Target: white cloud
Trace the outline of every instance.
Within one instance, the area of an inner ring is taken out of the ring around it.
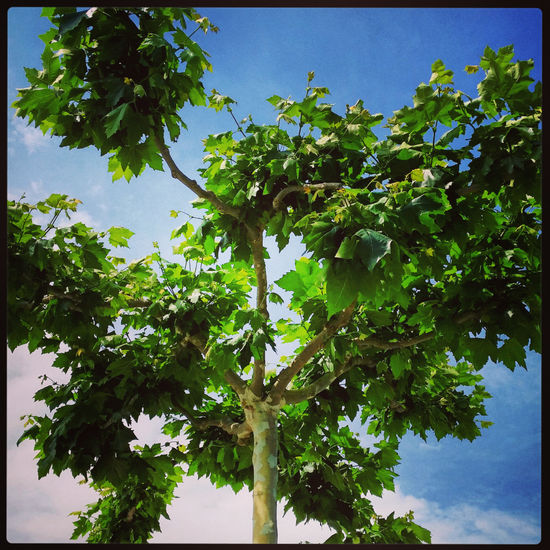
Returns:
[[[32,153],[47,146],[50,139],[50,135],[44,135],[40,129],[26,123],[22,118],[14,117],[13,122],[13,126],[16,142],[22,143],[26,148],[29,153]]]
[[[32,442],[24,441],[19,448],[8,448],[7,459],[7,469],[8,475],[6,491],[7,503],[7,540],[12,543],[35,543],[54,542],[61,543],[69,541],[73,530],[72,522],[77,518],[68,515],[73,511],[85,509],[86,504],[97,501],[96,493],[86,485],[79,485],[69,472],[63,472],[60,477],[51,474],[38,481]]]
[[[44,186],[43,182],[39,180],[40,181],[32,180],[30,184],[31,189],[35,195],[42,195],[44,191]]]
[[[69,217],[63,212],[55,223],[55,228],[62,228],[71,226],[79,222],[81,222],[88,227],[90,227],[97,231],[101,230],[101,226],[94,216],[83,208],[79,208],[76,212],[69,212]],[[34,209],[32,216],[33,222],[41,226],[44,230],[51,221],[54,214],[54,209],[47,213],[42,213]],[[37,186],[33,186],[33,190],[34,194],[27,194],[22,202],[33,204],[39,201],[45,200],[49,195],[48,193],[40,193]],[[20,193],[18,196],[9,200],[20,200]]]
[[[169,511],[170,520],[161,520],[162,533],[154,535],[152,542],[173,543],[250,543],[252,534],[252,495],[246,488],[236,494],[228,487],[215,488],[206,478],[200,479],[195,477],[184,479],[183,484],[177,489],[176,494],[179,498],[175,500]],[[311,543],[322,543],[333,533],[329,528],[313,521],[296,525],[296,518],[290,511],[283,517],[284,502],[278,504],[278,543],[295,543],[307,541]]]
[[[386,493],[383,498],[373,497],[372,501],[377,513],[386,516],[394,510],[400,517],[410,510],[414,511],[414,521],[432,532],[432,544],[534,544],[540,540],[540,527],[534,519],[529,517],[523,517],[504,511],[491,508],[487,509],[470,503],[457,503],[451,506],[442,507],[436,502],[403,494],[396,484],[396,491],[392,493]],[[476,495],[472,495],[474,503]]]
[[[85,210],[80,209],[75,212],[70,212],[70,218],[64,217],[59,219],[59,221],[55,226],[61,228],[70,226],[80,222],[89,227],[99,230],[99,224],[92,215]]]
[[[69,541],[75,518],[67,516],[72,511],[84,509],[86,504],[97,501],[97,494],[85,485],[79,485],[67,471],[59,477],[51,474],[38,481],[32,441],[24,441],[18,448],[14,445],[24,429],[20,416],[30,413],[40,415],[46,412],[44,404],[33,402],[32,396],[41,386],[39,376],[46,374],[60,382],[66,381],[66,374],[51,365],[54,355],[29,354],[27,347],[20,347],[12,353],[8,351],[8,399],[7,414],[8,436],[7,471],[7,539],[13,543],[60,543]],[[177,496],[169,510],[170,520],[161,520],[162,533],[155,534],[153,542],[195,542],[200,543],[249,542],[251,537],[252,495],[244,489],[236,495],[228,486],[217,489],[205,478],[186,477],[176,492]],[[315,522],[296,526],[295,518],[290,512],[282,517],[283,504],[279,508],[279,541],[289,543],[303,541],[322,542],[330,536],[331,531]],[[150,420],[143,416],[135,427],[135,432],[141,443],[151,443],[169,438],[158,437],[163,422],[157,418]]]
[[[23,346],[12,353],[8,352],[8,395],[7,420],[8,424],[7,481],[7,533],[9,542],[68,542],[72,531],[74,518],[67,516],[70,512],[83,509],[85,505],[97,499],[95,492],[84,485],[80,485],[66,472],[59,477],[50,474],[41,480],[37,479],[32,442],[26,441],[16,448],[15,443],[23,428],[20,416],[27,413],[42,414],[43,405],[33,402],[32,395],[40,386],[39,376],[45,373],[59,381],[63,381],[66,375],[50,366],[53,356],[44,356],[37,353],[30,354]],[[472,493],[472,500],[444,507],[435,502],[405,494],[396,486],[396,493],[386,493],[383,498],[371,497],[377,513],[386,516],[394,510],[399,517],[413,509],[416,522],[432,532],[432,543],[451,544],[534,544],[540,539],[540,527],[535,519],[516,515],[492,508],[486,509],[476,504],[476,496]],[[161,521],[162,533],[155,534],[152,542],[195,543],[248,543],[251,537],[252,496],[244,489],[236,495],[229,487],[217,489],[206,479],[185,478],[176,491],[177,497],[168,511],[171,519]],[[321,543],[331,535],[331,530],[314,522],[296,525],[292,512],[282,517],[283,503],[279,507],[279,543],[296,543],[302,541]],[[155,419],[151,421],[140,421],[135,430],[141,441],[151,443],[159,439],[152,434],[160,432],[161,420]]]

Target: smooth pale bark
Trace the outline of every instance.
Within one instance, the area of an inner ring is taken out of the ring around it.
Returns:
[[[279,408],[268,405],[265,401],[257,401],[247,410],[247,419],[253,431],[254,436],[253,461],[254,480],[253,499],[253,543],[263,543],[272,544],[277,543],[277,480],[278,476],[277,465],[278,438],[277,427],[277,416]]]

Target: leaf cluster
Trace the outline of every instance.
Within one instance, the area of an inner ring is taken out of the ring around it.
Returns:
[[[43,8],[43,15],[49,18],[54,26],[40,38],[46,43],[42,56],[43,70],[25,69],[30,86],[20,90],[15,104],[17,116],[26,118],[45,133],[62,137],[61,146],[84,148],[92,145],[103,154],[110,154],[109,167],[115,181],[124,176],[127,180],[140,174],[147,165],[156,170],[162,170],[162,160],[152,138],[166,127],[172,140],[176,141],[185,125],[178,112],[185,104],[206,105],[206,97],[201,80],[205,70],[211,70],[207,54],[185,31],[188,24],[196,22],[204,32],[215,28],[192,8],[99,8],[79,11],[75,8]]]

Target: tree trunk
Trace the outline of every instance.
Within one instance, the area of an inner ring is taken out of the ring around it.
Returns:
[[[278,407],[273,407],[262,401],[256,401],[250,415],[250,420],[254,435],[253,465],[254,477],[253,504],[253,543],[262,543],[273,544],[277,543],[277,480],[278,476],[277,465],[278,438],[277,425]]]

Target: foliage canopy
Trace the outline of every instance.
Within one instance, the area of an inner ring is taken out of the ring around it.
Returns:
[[[205,212],[198,228],[185,220],[172,234],[181,263],[163,259],[158,251],[126,264],[111,249],[125,246],[133,231],[118,226],[99,233],[81,223],[60,227],[58,217],[75,211],[80,201],[57,194],[35,204],[8,200],[8,346],[57,354],[53,365],[71,375],[64,385],[48,379],[34,398],[48,404],[50,415],[29,417],[21,440],[32,439],[38,451],[38,476],[70,470],[100,492],[99,501],[78,514],[73,537],[87,536],[89,542],[147,542],[185,475],[206,476],[217,485],[254,489],[253,426],[246,411],[261,402],[278,409],[277,500],[285,499],[299,521],[314,519],[336,530],[329,542],[428,542],[430,534],[411,517],[377,517],[367,495],[393,489],[400,438],[409,430],[425,438],[431,430],[439,440],[448,435],[471,441],[480,435],[486,393],[479,370],[490,360],[525,367],[525,348],[540,352],[540,231],[541,87],[529,77],[533,61],[513,61],[513,46],[483,52],[479,65],[466,66],[466,72],[481,76],[474,99],[453,87],[453,74],[440,59],[432,64],[430,80],[416,88],[412,105],[398,110],[387,121],[388,135],[380,140],[373,131],[384,116],[370,113],[359,100],[340,114],[324,99],[330,91],[312,85],[314,74],[309,72],[305,95],[299,102],[274,95],[268,99],[278,114],[272,125],[236,120],[236,129],[204,138],[203,186],[181,173],[169,153],[185,125],[180,110],[186,103],[232,112],[233,100],[215,91],[206,95],[200,77],[211,68],[206,54],[185,30],[190,23],[204,31],[218,29],[190,8],[95,9],[44,8],[54,27],[44,35],[43,70],[25,69],[30,86],[18,91],[17,114],[62,140],[61,147],[94,147],[106,155],[114,179],[138,177],[148,165],[157,171],[168,165],[171,175],[196,193],[195,206]],[[264,236],[274,236],[280,251],[297,238],[307,251],[273,287],[265,270]],[[162,417],[172,443],[136,446],[132,425],[141,415]],[[266,371],[266,354],[280,342],[295,344],[293,356],[279,358],[276,372]],[[376,442],[366,449],[347,425],[355,418]],[[288,299],[289,318],[272,319],[268,306]],[[53,216],[45,228],[32,219],[37,212]]]

